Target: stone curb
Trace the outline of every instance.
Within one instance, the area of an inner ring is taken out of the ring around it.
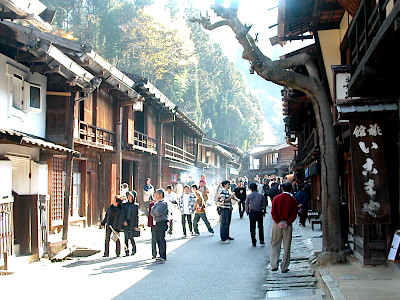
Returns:
[[[343,293],[342,292],[339,287],[339,284],[333,279],[331,275],[329,275],[329,269],[320,269],[318,271],[320,275],[324,285],[326,291],[328,292],[331,299],[336,300],[347,300]]]

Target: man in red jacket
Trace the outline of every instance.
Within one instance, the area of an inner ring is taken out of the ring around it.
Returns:
[[[280,255],[282,238],[283,240],[284,252],[283,259],[281,263],[281,270],[283,274],[290,270],[288,268],[290,261],[290,253],[292,234],[292,224],[295,220],[297,216],[297,202],[290,193],[292,188],[291,183],[287,182],[282,185],[283,193],[274,197],[272,203],[272,207],[271,214],[274,222],[273,223],[271,241],[271,245],[270,258],[272,271],[278,271],[278,260]]]

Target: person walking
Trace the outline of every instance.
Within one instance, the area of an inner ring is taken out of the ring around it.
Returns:
[[[256,233],[256,223],[258,224],[259,238],[260,243],[261,247],[265,246],[264,238],[263,219],[265,215],[266,211],[266,199],[262,194],[257,191],[257,185],[251,182],[250,187],[251,192],[246,198],[245,204],[246,212],[249,216],[250,222],[250,231],[252,243],[252,247],[256,247],[257,240],[255,239]]]
[[[101,223],[101,227],[106,226],[105,249],[103,257],[109,257],[109,250],[110,238],[113,231],[118,234],[121,230],[125,221],[125,215],[121,205],[123,200],[117,196],[116,196],[112,202],[112,203],[108,208],[105,217]],[[121,245],[119,237],[116,241],[116,256],[120,257]]]
[[[166,258],[166,247],[165,232],[167,231],[168,227],[167,223],[168,219],[168,204],[164,200],[164,189],[157,189],[154,194],[154,198],[155,202],[151,210],[151,214],[155,222],[155,233],[156,241],[159,251],[160,257],[157,259],[162,262],[165,262]]]
[[[172,186],[170,185],[168,185],[166,189],[165,197],[165,201],[168,205],[168,223],[169,227],[168,232],[169,235],[172,235],[173,231],[173,215],[174,205],[177,204],[177,197],[176,193],[172,191]]]
[[[206,213],[206,201],[198,190],[196,185],[192,185],[192,193],[196,195],[196,201],[194,207],[195,213],[194,220],[193,222],[195,235],[200,235],[198,228],[198,223],[200,219],[201,218],[204,222],[209,232],[210,236],[214,236],[214,231],[211,226],[207,218]]]
[[[147,178],[143,190],[144,195],[143,199],[144,209],[147,215],[149,212],[149,203],[151,202],[154,192],[154,188],[151,183],[151,179],[149,178]]]
[[[269,195],[271,202],[274,198],[274,197],[280,194],[280,192],[278,188],[278,184],[275,182],[274,181],[271,185],[271,187],[269,191],[269,192],[268,196]]]
[[[274,197],[272,203],[272,207],[271,214],[274,222],[273,223],[271,241],[271,246],[270,259],[272,271],[278,271],[278,260],[280,255],[282,239],[283,240],[284,252],[283,259],[281,263],[281,270],[283,274],[289,271],[288,267],[290,262],[290,253],[292,234],[292,224],[297,216],[297,202],[290,194],[292,187],[291,182],[286,182],[282,185],[283,193]]]
[[[156,235],[155,226],[155,222],[152,215],[151,216],[151,211],[155,203],[154,199],[152,199],[149,204],[148,223],[148,227],[152,228],[151,229],[151,238],[152,254],[152,258],[155,259],[157,254]]]
[[[220,192],[218,197],[218,201],[220,204],[219,209],[220,207],[221,216],[220,233],[221,243],[225,244],[229,244],[231,240],[235,239],[229,236],[229,228],[231,220],[232,206],[232,201],[234,194],[230,192],[229,187],[230,189],[230,181],[226,180],[222,182],[222,188]]]
[[[263,180],[262,193],[263,194],[266,201],[267,206],[268,204],[268,200],[270,185],[269,187],[269,182],[268,178],[264,178]]]
[[[187,185],[185,185],[184,190],[184,192],[179,200],[179,206],[181,211],[182,217],[183,238],[187,237],[186,225],[186,221],[188,224],[191,235],[192,234],[193,236],[192,215],[194,211],[194,205],[196,201],[196,197],[194,194],[190,193],[190,187]]]
[[[299,219],[299,224],[304,227],[305,227],[305,224],[307,216],[307,194],[305,190],[305,188],[303,184],[300,184],[299,187],[299,191],[295,194],[294,198],[296,199],[298,206],[298,213],[300,220]]]
[[[138,226],[139,222],[139,205],[135,202],[135,198],[136,198],[132,192],[128,191],[126,194],[128,199],[128,202],[122,204],[122,208],[124,212],[125,216],[125,220],[123,230],[124,230],[125,242],[126,247],[125,250],[126,256],[129,256],[129,240],[131,243],[132,250],[131,254],[134,255],[136,254],[136,246],[135,242],[134,237],[138,236],[137,234],[139,230]]]
[[[246,193],[246,189],[243,185],[243,181],[241,180],[238,181],[238,185],[234,190],[234,194],[237,199],[238,199],[239,215],[242,220],[245,211]]]

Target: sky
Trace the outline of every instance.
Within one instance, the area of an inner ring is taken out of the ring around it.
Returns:
[[[229,27],[221,27],[212,31],[207,31],[211,40],[221,45],[226,56],[233,62],[234,62],[246,80],[249,90],[259,98],[262,106],[264,117],[263,129],[264,135],[261,144],[266,145],[273,145],[285,142],[285,138],[282,110],[282,106],[281,87],[266,81],[255,74],[251,75],[249,72],[249,63],[241,57],[242,49],[235,37],[232,31]],[[241,0],[239,3],[238,15],[241,22],[252,26],[249,33],[254,37],[258,32],[258,46],[264,54],[274,60],[279,59],[280,56],[311,44],[313,40],[291,42],[282,47],[279,45],[272,46],[269,40],[272,37],[277,35],[277,27],[268,28],[277,23],[278,15],[278,8],[279,0]],[[202,11],[203,16],[208,11],[212,21],[218,21],[218,17],[214,15],[210,8],[214,4],[215,0],[189,0],[194,7]],[[157,16],[159,20],[166,16],[164,9],[164,0],[156,0],[155,6],[151,8],[151,14]],[[229,6],[231,0],[224,0],[225,6]]]

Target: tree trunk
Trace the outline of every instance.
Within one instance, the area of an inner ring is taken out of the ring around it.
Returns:
[[[322,88],[310,97],[311,98],[315,114],[318,132],[321,160],[321,193],[322,209],[323,251],[338,253],[343,249],[343,244],[341,236],[340,215],[340,195],[339,182],[338,159],[337,147],[332,114],[328,98]]]

